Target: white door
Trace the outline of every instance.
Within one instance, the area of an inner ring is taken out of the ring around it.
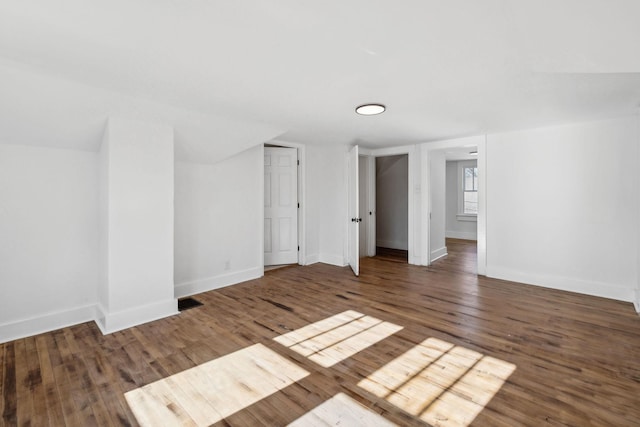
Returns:
[[[359,158],[358,151],[358,146],[354,146],[349,153],[348,190],[348,213],[349,217],[348,240],[348,262],[357,277],[359,274],[359,223],[361,220],[359,216],[359,184],[358,180],[359,176],[358,168]]]
[[[264,266],[298,263],[298,213],[297,190],[297,148],[264,147]]]

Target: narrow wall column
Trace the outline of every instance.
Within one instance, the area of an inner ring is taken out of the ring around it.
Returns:
[[[636,255],[637,259],[636,280],[636,287],[634,293],[634,305],[636,312],[640,314],[640,226],[636,222],[637,232],[637,236]],[[635,119],[636,121],[636,133],[635,137],[636,143],[636,159],[640,161],[640,108],[638,108]],[[636,215],[640,217],[640,192],[637,192],[636,197]],[[640,183],[640,175],[637,171],[634,180],[635,178],[636,183]]]
[[[171,315],[177,313],[177,302],[174,296],[173,272],[174,164],[173,131],[172,127],[117,118],[109,118],[100,153],[100,209],[101,213],[102,267],[98,296],[97,323],[103,333],[108,333]]]

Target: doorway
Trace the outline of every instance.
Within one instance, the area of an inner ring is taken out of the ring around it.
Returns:
[[[430,222],[430,262],[432,263],[448,255],[448,248],[450,243],[454,243],[452,239],[473,241],[474,245],[477,240],[478,186],[477,147],[468,145],[463,147],[453,147],[432,151],[429,156],[430,162],[429,172],[431,205]]]
[[[402,260],[408,262],[409,237],[408,232],[408,217],[409,211],[408,194],[409,166],[407,153],[399,155],[375,157],[375,232],[375,254]]]
[[[398,190],[406,197],[406,213],[404,217],[406,241],[406,246],[400,251],[406,251],[403,261],[410,264],[419,265],[422,260],[420,226],[416,210],[416,196],[420,197],[420,168],[415,166],[420,161],[419,150],[416,157],[416,146],[407,146],[379,149],[371,149],[361,148],[355,145],[349,151],[346,157],[347,175],[347,192],[349,225],[345,246],[346,262],[353,270],[355,275],[359,275],[359,262],[360,256],[376,256],[377,237],[378,207],[386,208],[386,204],[377,201],[376,190],[376,158],[397,157],[404,158],[407,165],[402,188]],[[361,199],[361,193],[367,193],[364,205]],[[360,249],[361,242],[368,248],[365,252]],[[367,165],[367,171],[362,171],[361,165]],[[365,233],[366,237],[360,237],[361,231]],[[361,182],[366,177],[366,185]],[[364,156],[367,160],[363,160],[359,157]],[[387,242],[382,246],[388,246]]]
[[[264,191],[263,195],[264,205],[263,254],[263,266],[268,270],[283,266],[294,264],[304,264],[303,216],[301,207],[304,193],[304,183],[301,179],[301,165],[300,159],[303,155],[302,148],[296,144],[280,143],[264,144]]]
[[[424,265],[429,265],[449,253],[453,246],[464,244],[465,250],[472,246],[477,252],[474,273],[481,275],[486,274],[486,143],[484,135],[434,143],[425,147],[422,165],[425,171],[424,178],[425,189],[423,211],[426,218],[424,239],[426,246]]]

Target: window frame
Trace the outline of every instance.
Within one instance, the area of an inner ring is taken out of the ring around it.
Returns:
[[[464,176],[465,168],[477,168],[477,160],[467,160],[465,161],[458,161],[457,164],[458,168],[457,172],[458,178],[458,183],[457,187],[458,191],[458,211],[456,216],[459,221],[470,221],[477,222],[477,213],[464,213],[464,197],[465,189],[464,191],[465,178]],[[480,180],[476,177],[477,183]],[[479,190],[475,190],[476,192]]]

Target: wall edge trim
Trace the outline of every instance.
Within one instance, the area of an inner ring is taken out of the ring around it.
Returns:
[[[633,289],[630,287],[605,283],[558,276],[551,276],[537,275],[532,273],[493,266],[487,266],[486,276],[492,278],[511,281],[524,284],[577,293],[593,296],[607,298],[627,302],[633,302]]]
[[[68,309],[47,313],[29,318],[5,323],[0,326],[0,343],[11,341],[28,337],[83,323],[95,320],[95,304],[89,304]]]
[[[176,284],[174,293],[176,298],[180,298],[217,289],[262,277],[264,273],[263,267],[255,267],[235,272],[228,273]]]

